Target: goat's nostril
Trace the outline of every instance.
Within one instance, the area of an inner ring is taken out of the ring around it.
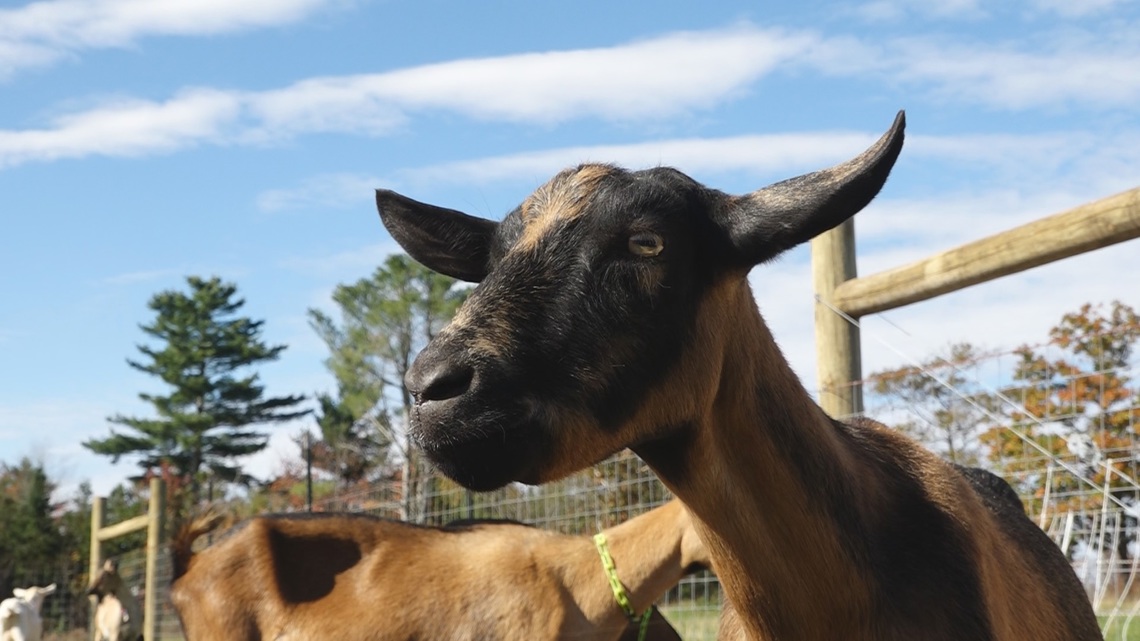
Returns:
[[[457,397],[468,391],[474,377],[474,369],[469,366],[447,366],[437,368],[428,375],[423,388],[418,395],[418,401],[422,403],[428,401],[440,401]]]

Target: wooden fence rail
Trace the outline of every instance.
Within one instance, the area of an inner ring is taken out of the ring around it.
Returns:
[[[858,328],[836,314],[828,304],[855,318],[896,308],[1051,262],[1140,237],[1140,187],[939,253],[914,263],[862,278],[855,277],[855,234],[851,221],[811,241],[813,281],[818,300],[815,315],[819,391],[821,406],[834,417],[862,412],[862,390],[853,384],[862,378]]]

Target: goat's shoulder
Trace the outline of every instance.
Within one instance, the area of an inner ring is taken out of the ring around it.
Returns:
[[[1025,559],[1026,566],[1033,568],[1043,577],[1049,577],[1048,581],[1040,581],[1035,587],[1045,593],[1044,598],[1056,606],[1055,614],[1063,623],[1063,628],[1077,635],[1079,631],[1096,631],[1098,625],[1084,600],[1084,589],[1063,553],[1053,540],[1029,518],[1019,497],[1011,485],[999,476],[980,468],[954,465],[955,470],[965,478],[992,517],[992,523],[1006,544],[1002,549],[1012,549]]]

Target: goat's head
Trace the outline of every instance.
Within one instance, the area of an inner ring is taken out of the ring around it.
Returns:
[[[117,570],[117,563],[111,559],[107,559],[97,575],[93,577],[86,593],[90,596],[102,597],[106,595],[113,595],[118,593],[122,588],[124,584],[122,579]]]
[[[32,605],[36,612],[40,612],[39,611],[45,598],[56,591],[56,584],[53,583],[43,587],[35,586],[24,588],[17,588],[13,589],[14,596]]]
[[[665,167],[633,172],[606,165],[585,165],[561,172],[498,223],[422,203],[385,190],[376,193],[383,224],[414,259],[443,274],[479,283],[453,320],[418,356],[405,381],[416,402],[409,422],[413,437],[445,474],[473,489],[492,489],[513,481],[543,483],[587,466],[625,447],[662,438],[688,418],[685,413],[708,399],[717,372],[701,358],[691,357],[705,328],[701,311],[717,290],[745,283],[749,268],[838,225],[866,206],[882,187],[902,147],[904,119],[901,111],[889,132],[859,157],[835,167],[775,184],[745,196],[732,196],[705,187],[678,171]],[[661,382],[683,363],[691,389],[661,398]]]

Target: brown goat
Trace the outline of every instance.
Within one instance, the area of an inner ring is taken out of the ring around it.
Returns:
[[[590,465],[627,446],[641,456],[692,512],[733,608],[724,632],[754,639],[963,639],[1008,641],[1100,638],[1095,617],[1074,572],[1056,546],[1027,518],[1008,485],[984,471],[956,468],[904,437],[869,421],[838,422],[814,404],[782,355],[758,311],[747,277],[749,269],[844,222],[878,194],[903,146],[904,117],[901,111],[890,131],[862,155],[835,167],[775,184],[744,196],[729,196],[668,167],[635,172],[593,163],[560,172],[498,223],[378,190],[377,204],[386,227],[409,254],[435,271],[479,283],[450,324],[419,354],[405,381],[416,402],[410,417],[411,434],[439,468],[461,484],[486,491],[513,481],[544,483]]]
[[[117,562],[108,558],[88,588],[87,595],[96,597],[97,603],[94,619],[96,631],[96,641],[136,641],[142,638],[142,611],[138,601],[118,572]]]
[[[171,595],[189,641],[209,641],[277,639],[402,640],[422,639],[526,641],[564,639],[604,640],[637,639],[636,628],[617,605],[592,538],[558,534],[510,522],[458,524],[437,529],[360,515],[312,514],[256,517],[239,528],[229,538],[194,556],[189,551],[194,539],[213,526],[208,520],[194,523],[175,540],[175,579]],[[688,572],[707,565],[707,555],[682,504],[676,500],[605,531],[619,577],[627,589],[634,609],[642,613]],[[647,639],[658,641],[679,641],[671,626],[654,610]]]

